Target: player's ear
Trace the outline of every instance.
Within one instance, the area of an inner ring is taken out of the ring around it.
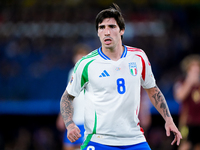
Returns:
[[[120,29],[120,35],[123,35],[125,31],[123,28],[121,31]]]

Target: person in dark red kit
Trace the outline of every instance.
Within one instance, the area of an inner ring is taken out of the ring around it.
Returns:
[[[200,134],[200,56],[198,55],[190,55],[183,59],[181,63],[181,67],[183,71],[185,76],[181,79],[176,82],[174,88],[174,96],[177,102],[179,102],[181,107],[179,121],[179,127],[186,142],[182,142],[182,146],[180,146],[179,150],[189,150],[191,149],[196,150],[200,150],[200,141],[198,137]]]

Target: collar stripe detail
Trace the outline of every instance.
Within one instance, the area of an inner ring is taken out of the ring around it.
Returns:
[[[110,60],[110,58],[103,53],[101,49],[102,49],[101,46],[98,50],[99,55],[104,59],[106,60]],[[124,50],[122,56],[119,58],[123,58],[126,57],[127,53],[127,48],[124,44]]]
[[[127,48],[124,44],[124,51],[121,57],[122,58],[126,57],[127,53]]]
[[[99,55],[104,59],[106,60],[110,60],[109,56],[108,58],[103,52],[102,53],[101,46],[98,50]]]

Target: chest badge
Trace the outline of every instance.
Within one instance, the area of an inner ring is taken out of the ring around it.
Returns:
[[[136,76],[138,71],[137,72],[137,67],[136,62],[132,62],[130,63],[129,64],[129,68],[131,75]]]

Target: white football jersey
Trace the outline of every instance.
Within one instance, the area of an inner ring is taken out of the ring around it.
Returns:
[[[124,46],[124,51],[120,59],[117,61],[110,60],[106,55],[102,53],[101,48],[95,50],[80,60],[76,64],[70,81],[66,89],[69,94],[77,97],[83,89],[85,93],[84,104],[84,124],[86,132],[85,133],[85,143],[92,141],[107,145],[132,145],[146,141],[143,132],[140,127],[138,117],[140,106],[140,92],[141,86],[146,89],[156,86],[154,77],[147,57],[143,50],[127,46]]]

